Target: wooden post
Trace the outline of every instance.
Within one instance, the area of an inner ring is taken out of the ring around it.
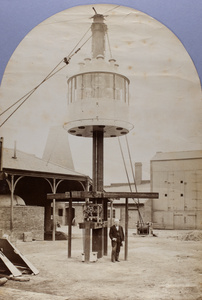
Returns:
[[[55,218],[55,210],[56,212],[55,205],[55,199],[53,199],[53,221],[52,225],[53,223],[52,234],[52,241],[55,241],[56,225]]]
[[[128,256],[128,198],[126,198],[125,201],[126,201],[125,204],[125,260],[127,260]]]
[[[56,212],[55,199],[53,199],[53,222],[52,237],[52,241],[55,241],[56,227]],[[53,193],[56,193],[56,181],[54,177],[53,182]]]
[[[14,200],[14,175],[11,175],[11,206],[10,210],[11,208],[10,215],[10,228],[11,232],[13,230],[13,226],[14,214],[13,210],[14,202],[13,204]]]
[[[71,248],[72,232],[72,199],[69,199],[69,215],[68,230],[68,258],[71,258]]]
[[[104,248],[104,253],[103,253],[106,257],[108,253],[108,251],[107,253],[108,247],[108,227],[105,227],[103,228],[104,234],[103,233],[104,238],[104,242],[103,240]],[[107,221],[108,217],[107,213],[108,209],[108,203],[107,199],[104,199],[103,202],[103,213],[104,221]]]
[[[112,223],[113,217],[113,201],[111,201],[110,204],[110,228],[113,224],[112,225],[113,221]]]
[[[89,262],[90,260],[90,222],[86,221],[85,224],[85,239],[84,250],[85,258],[85,262]]]

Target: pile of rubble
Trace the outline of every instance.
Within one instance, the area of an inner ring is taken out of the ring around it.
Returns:
[[[202,241],[202,231],[197,230],[193,230],[195,231],[192,231],[185,233],[178,237],[178,239],[185,241]]]

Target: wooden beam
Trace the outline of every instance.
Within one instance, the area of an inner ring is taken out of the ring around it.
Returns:
[[[151,198],[155,198],[153,199],[157,198],[158,200],[159,195],[158,193],[150,192],[136,192],[138,193],[134,192],[107,192],[105,193],[104,194],[104,198],[138,198],[136,199],[141,198],[146,198],[144,199]]]
[[[140,199],[138,198],[151,199],[157,199],[159,198],[159,194],[154,192],[108,192],[103,192],[95,191],[97,192],[89,191],[72,191],[71,193],[69,192],[53,194],[47,194],[47,199],[71,199],[69,198],[76,199],[74,198],[80,199],[89,198],[93,199],[97,198],[104,199],[115,198],[113,199],[126,198],[133,198]]]
[[[47,194],[47,199],[51,199],[49,200],[54,199],[70,199],[70,192],[67,192],[63,193],[57,193],[53,194],[55,193],[49,194]]]

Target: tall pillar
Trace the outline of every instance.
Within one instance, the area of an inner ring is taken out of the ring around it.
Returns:
[[[104,139],[103,128],[102,130],[93,132],[93,191],[103,191],[103,170],[104,150]]]
[[[104,150],[104,138],[111,138],[125,135],[134,127],[129,121],[129,79],[118,71],[118,66],[113,58],[107,61],[105,55],[106,48],[105,41],[108,28],[106,24],[104,15],[98,14],[93,7],[95,13],[91,27],[92,35],[92,50],[91,57],[87,57],[84,63],[80,64],[80,71],[68,78],[68,103],[67,122],[65,122],[64,127],[70,134],[80,137],[93,138],[93,168],[92,172],[93,186],[92,188],[93,192],[103,192],[103,173],[104,166],[103,162]],[[92,250],[98,252],[98,258],[102,256],[102,251],[107,256],[107,238],[108,232],[106,227],[107,223],[107,205],[108,199],[95,198],[92,200],[94,204],[101,204],[103,210],[102,221],[105,221],[104,224],[96,224],[95,219],[91,223],[90,228],[92,228]],[[89,233],[86,232],[86,245],[89,245],[88,240]]]
[[[103,191],[103,165],[104,139],[103,128],[101,128],[100,131],[97,130],[93,132],[93,191]],[[98,229],[93,229],[92,232],[92,251],[98,252],[97,257],[100,258],[103,256],[103,241],[104,231],[103,227]],[[94,203],[102,204],[102,200],[100,199],[94,199]]]

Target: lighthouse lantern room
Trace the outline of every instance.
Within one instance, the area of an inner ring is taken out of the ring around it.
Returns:
[[[128,121],[129,117],[129,79],[118,71],[119,67],[115,59],[111,58],[107,61],[105,59],[105,42],[107,31],[107,27],[104,21],[104,16],[96,13],[93,17],[93,22],[91,27],[92,35],[92,53],[91,58],[84,59],[84,61],[80,63],[80,71],[68,79],[68,104],[67,121],[64,126],[69,133],[76,136],[87,137],[93,137],[93,131],[103,131],[104,137],[115,137],[127,134],[134,126]]]
[[[68,79],[68,109],[67,122],[63,125],[69,134],[81,137],[92,137],[93,141],[93,154],[92,163],[93,167],[92,178],[92,192],[94,196],[86,200],[84,212],[84,218],[83,223],[80,223],[80,228],[85,229],[84,246],[85,261],[89,261],[90,251],[91,229],[92,231],[92,251],[97,253],[97,258],[107,255],[107,249],[108,233],[107,228],[108,224],[107,219],[107,207],[109,199],[102,197],[103,187],[104,177],[103,179],[104,143],[104,138],[116,137],[126,135],[134,126],[128,121],[129,117],[129,79],[118,71],[118,63],[111,57],[107,62],[105,56],[105,41],[107,33],[107,27],[104,21],[104,16],[95,11],[95,15],[92,17],[93,21],[91,26],[92,36],[92,49],[91,58],[87,57],[80,65],[80,71]]]

